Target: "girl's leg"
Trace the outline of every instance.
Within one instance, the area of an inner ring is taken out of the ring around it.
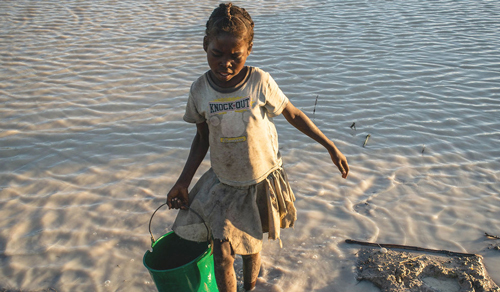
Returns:
[[[213,252],[214,258],[214,268],[216,281],[218,288],[219,292],[236,292],[237,284],[236,277],[233,264],[234,264],[235,256],[231,246],[229,242],[216,239],[215,238],[213,242],[214,246]]]
[[[255,287],[257,278],[260,271],[261,264],[261,260],[260,253],[255,253],[257,254],[246,255],[242,255],[243,263],[243,268],[244,286],[245,290],[249,291]]]

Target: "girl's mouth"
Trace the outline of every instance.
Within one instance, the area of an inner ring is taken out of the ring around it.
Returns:
[[[219,72],[219,75],[223,78],[228,78],[230,75],[230,73],[226,72]]]

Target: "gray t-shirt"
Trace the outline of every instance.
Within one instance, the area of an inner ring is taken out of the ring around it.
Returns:
[[[217,87],[210,79],[209,71],[192,83],[184,120],[191,123],[201,123],[206,121],[209,127],[210,158],[213,170],[222,183],[234,186],[245,186],[255,184],[263,180],[273,171],[282,165],[282,161],[278,146],[278,137],[272,117],[280,115],[289,100],[283,93],[270,75],[259,68],[248,67],[247,75],[241,83],[230,89]]]

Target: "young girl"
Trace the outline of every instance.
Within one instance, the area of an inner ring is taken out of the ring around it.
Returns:
[[[236,253],[242,255],[243,267],[244,290],[254,289],[260,268],[260,254],[264,232],[268,232],[271,239],[279,239],[280,228],[292,227],[296,219],[295,197],[289,185],[278,148],[277,134],[272,118],[282,113],[289,123],[325,147],[344,178],[348,175],[349,169],[346,158],[336,147],[312,122],[303,112],[293,106],[269,74],[257,68],[244,66],[252,49],[254,24],[249,14],[243,9],[229,3],[221,5],[213,11],[206,25],[206,35],[203,42],[210,70],[196,80],[191,87],[184,120],[196,124],[197,129],[186,164],[178,180],[168,194],[167,201],[170,208],[180,209],[173,228],[178,235],[188,240],[206,241],[208,237],[212,237],[216,281],[220,292],[237,290],[236,279],[233,265]],[[204,174],[188,195],[188,188],[196,171],[210,149],[211,169]]]

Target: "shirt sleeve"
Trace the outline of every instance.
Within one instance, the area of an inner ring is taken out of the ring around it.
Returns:
[[[264,85],[265,105],[264,105],[267,110],[270,117],[274,117],[280,115],[286,106],[289,100],[286,96],[281,90],[273,78],[267,73],[264,74],[268,77],[264,79]]]
[[[196,104],[195,96],[193,94],[193,87],[191,87],[189,95],[185,113],[183,118],[185,122],[192,123],[201,123],[207,120],[206,119],[203,115],[201,115],[197,109]]]

